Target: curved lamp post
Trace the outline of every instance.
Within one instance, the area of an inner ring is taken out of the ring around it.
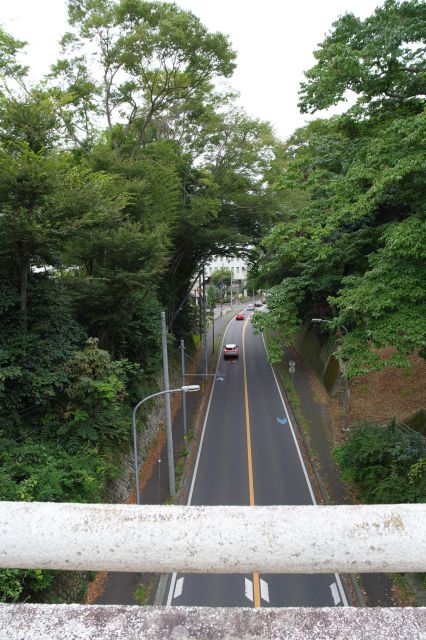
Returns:
[[[135,407],[133,411],[132,421],[133,427],[133,436],[134,458],[135,481],[136,493],[136,501],[139,506],[140,503],[139,470],[137,451],[137,440],[136,417],[137,411],[141,405],[150,399],[160,396],[177,392],[181,392],[185,393],[199,391],[201,387],[198,385],[183,385],[182,387],[165,391],[158,392],[150,395],[142,399]],[[173,485],[169,487],[171,495],[175,495],[174,478],[173,476]],[[169,468],[171,463],[169,459]]]
[[[347,365],[345,364],[344,376],[345,384],[345,390],[344,413],[344,422],[343,431],[349,431],[349,391],[349,383],[347,375]],[[328,320],[319,318],[312,318],[310,322],[317,323],[329,323],[332,321]],[[346,335],[348,334],[348,330],[344,325],[340,325],[344,330]]]

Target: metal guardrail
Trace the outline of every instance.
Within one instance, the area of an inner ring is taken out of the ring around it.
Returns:
[[[159,572],[278,573],[307,573],[401,571],[426,571],[426,505],[289,506],[267,507],[203,507],[26,503],[2,502],[0,506],[0,567]],[[180,639],[309,640],[426,640],[426,608],[393,609],[338,607],[334,608],[224,609],[181,607],[138,607],[22,604],[0,606],[0,640],[86,640],[91,637],[100,640],[176,640]]]
[[[377,420],[371,419],[367,421],[363,421],[349,425],[351,430],[355,428],[367,426],[376,426],[384,428],[389,427],[393,427],[401,432],[418,439],[422,441],[426,446],[426,437],[424,436],[418,431],[414,429],[405,423],[399,420],[395,417],[380,419]]]

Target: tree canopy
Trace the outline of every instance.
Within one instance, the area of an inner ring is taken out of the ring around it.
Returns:
[[[426,139],[424,85],[426,69],[424,56],[425,4],[415,1],[399,3],[389,0],[364,22],[349,14],[340,18],[316,55],[318,62],[306,75],[308,80],[301,87],[301,109],[321,109],[339,101],[347,88],[358,91],[358,102],[346,114],[312,122],[289,138],[285,152],[286,164],[277,181],[283,200],[282,219],[264,239],[257,275],[259,284],[269,287],[268,302],[274,312],[257,320],[261,324],[270,323],[290,336],[302,322],[314,317],[332,318],[331,330],[343,325],[349,330],[338,356],[349,360],[350,375],[386,365],[378,349],[390,346],[392,363],[403,364],[411,353],[426,346],[424,317],[426,309],[425,268],[426,224],[425,215]],[[386,80],[376,79],[381,59],[388,60]],[[385,85],[392,95],[386,95]]]

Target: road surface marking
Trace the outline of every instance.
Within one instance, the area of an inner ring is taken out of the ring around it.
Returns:
[[[247,578],[245,578],[245,595],[252,603],[253,601],[253,585],[252,581]]]
[[[338,588],[336,583],[335,582],[330,585],[330,587],[334,603],[334,605],[338,605],[341,600],[341,599]]]
[[[305,465],[291,420],[276,376],[273,366],[270,364],[271,369],[276,385],[290,428],[292,435],[298,454],[308,488],[313,505],[318,505],[317,504]],[[339,574],[334,573],[338,589],[344,606],[348,606],[347,598]],[[266,354],[269,356],[263,333],[262,334],[262,338]]]
[[[245,398],[245,409],[246,421],[247,443],[248,466],[249,488],[249,496],[250,506],[255,506],[253,471],[252,456],[249,409],[247,378],[246,363],[245,346],[245,334],[248,324],[245,320],[242,332],[243,356],[244,390]],[[255,609],[261,607],[259,577],[258,573],[253,573],[253,586],[254,598],[253,600]]]
[[[284,425],[288,423],[287,419],[286,418],[282,418],[276,417],[276,421],[280,424]]]
[[[180,596],[182,594],[183,588],[184,577],[181,578],[180,578],[176,581],[176,585],[174,590],[174,594],[173,597],[176,598]]]
[[[217,375],[218,375],[219,367],[221,360],[220,355],[218,359],[209,400],[207,407],[206,413],[196,460],[189,494],[187,502],[187,506],[191,505],[192,496],[196,479],[201,452],[203,442],[212,399]],[[176,581],[177,577],[177,573],[173,573],[172,576],[167,601],[166,606],[171,606]],[[232,321],[232,317],[226,326],[222,340],[220,351],[222,351],[227,331]]]
[[[260,579],[260,588],[261,598],[264,600],[268,603],[269,603],[269,590],[268,583],[262,579]]]

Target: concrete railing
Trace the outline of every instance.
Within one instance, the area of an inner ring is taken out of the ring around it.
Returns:
[[[165,573],[174,571],[212,573],[304,573],[406,571],[426,571],[426,505],[323,506],[207,507],[20,503],[2,502],[0,506],[0,567],[88,570],[134,571]]]
[[[223,507],[202,507],[18,503],[2,502],[0,506],[0,567],[11,568],[81,569],[166,573],[171,571],[222,573],[324,573],[337,572],[426,571],[426,505]],[[426,609],[361,609],[347,608],[325,609],[222,609],[110,607],[67,605],[1,605],[0,610],[0,639],[30,638],[34,640],[52,638],[71,639],[95,637],[101,640],[112,638],[281,638],[349,638],[426,639]]]

